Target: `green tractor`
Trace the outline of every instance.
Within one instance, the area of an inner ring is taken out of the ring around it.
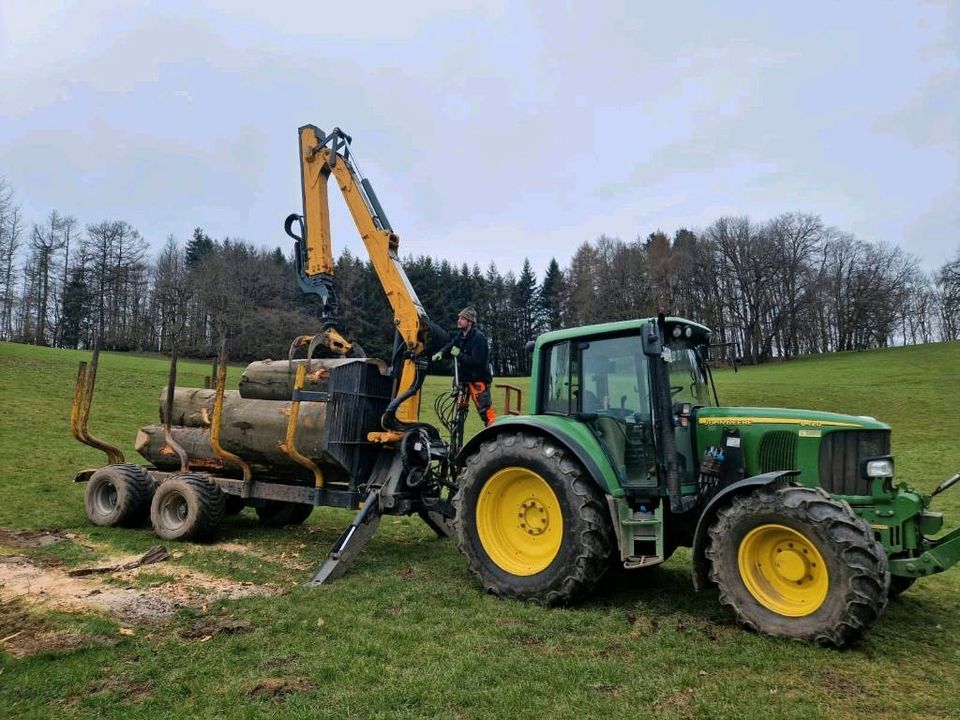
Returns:
[[[534,344],[529,415],[502,418],[474,437],[460,454],[464,467],[456,500],[458,544],[486,591],[551,605],[568,603],[589,594],[612,565],[641,569],[665,562],[678,546],[692,548],[694,589],[718,586],[721,602],[732,610],[738,622],[759,632],[837,647],[855,641],[880,617],[890,596],[904,591],[918,578],[945,570],[960,560],[960,528],[935,541],[927,539],[943,528],[942,514],[928,510],[932,498],[895,483],[889,427],[873,418],[802,410],[719,406],[709,366],[711,330],[687,319],[658,317],[550,332],[540,336]],[[934,496],[960,480],[956,474],[938,486]]]

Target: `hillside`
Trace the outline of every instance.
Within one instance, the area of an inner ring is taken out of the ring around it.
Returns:
[[[40,602],[9,601],[0,606],[0,716],[81,718],[240,717],[516,717],[534,712],[556,718],[824,718],[960,717],[960,618],[956,613],[960,568],[928,580],[893,602],[862,643],[843,654],[759,636],[737,629],[712,592],[692,593],[688,555],[682,551],[659,570],[610,576],[595,597],[571,609],[547,609],[482,595],[452,543],[437,541],[418,520],[388,518],[345,580],[317,589],[301,587],[351,517],[346,511],[319,508],[301,529],[264,530],[250,510],[226,521],[221,542],[203,547],[168,543],[173,559],[138,571],[77,580],[72,601]],[[29,567],[48,573],[136,556],[157,543],[149,529],[92,528],[83,515],[83,487],[70,482],[76,470],[102,463],[102,457],[71,439],[67,423],[80,352],[0,344],[0,567],[24,570],[6,577],[30,591]],[[727,405],[782,405],[871,415],[892,424],[898,475],[925,491],[960,467],[958,448],[960,342],[827,356],[716,373],[719,398]],[[102,360],[91,432],[120,442],[131,460],[135,427],[154,421],[168,363],[161,359],[107,353]],[[139,613],[104,611],[104,601],[127,593],[142,599]],[[960,486],[937,501],[952,527],[960,523]],[[178,385],[201,385],[210,365],[182,363]],[[430,378],[424,409],[450,380]],[[472,409],[470,433],[480,427]]]

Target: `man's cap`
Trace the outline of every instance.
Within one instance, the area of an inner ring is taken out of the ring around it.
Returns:
[[[475,309],[471,306],[466,307],[458,313],[458,317],[463,318],[475,324],[477,321],[477,315]]]

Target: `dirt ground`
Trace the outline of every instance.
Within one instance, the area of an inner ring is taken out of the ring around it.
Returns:
[[[104,638],[52,631],[35,611],[44,609],[70,613],[100,613],[116,619],[122,625],[136,626],[164,623],[181,607],[203,607],[211,601],[280,594],[276,586],[234,581],[213,576],[179,564],[175,555],[160,562],[131,569],[77,576],[56,565],[49,565],[23,554],[0,554],[0,648],[16,656],[52,649],[65,649],[83,644],[110,642],[112,638]],[[7,550],[44,547],[57,542],[76,542],[79,538],[55,531],[22,531],[0,528],[0,546]],[[94,565],[99,567],[121,565],[136,561],[138,556],[99,558]],[[138,587],[137,579],[143,573],[150,573],[150,587]],[[245,546],[223,547],[214,545],[213,549],[244,553]],[[132,631],[121,626],[121,635]],[[210,632],[224,631],[224,628],[213,628]]]

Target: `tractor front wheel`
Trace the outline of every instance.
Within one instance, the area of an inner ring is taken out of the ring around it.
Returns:
[[[846,503],[836,501],[820,488],[766,487],[747,495],[735,497],[731,504],[719,511],[716,521],[709,531],[710,545],[706,553],[712,565],[710,578],[719,586],[721,602],[732,609],[738,621],[754,631],[840,648],[859,638],[881,615],[886,605],[889,580],[886,555],[865,521],[858,517]]]
[[[88,518],[93,524],[101,526],[136,526],[144,523],[148,515],[154,487],[154,483],[143,466],[125,463],[105,466],[97,470],[90,478],[85,491],[85,510]]]
[[[613,532],[603,495],[570,454],[550,440],[530,433],[502,434],[485,443],[467,459],[458,494],[455,498],[458,545],[487,592],[551,605],[566,604],[591,592],[606,571],[613,544]]]
[[[150,512],[151,521],[156,535],[167,540],[200,541],[211,541],[218,533],[225,511],[225,495],[216,484],[199,475],[183,474],[169,477],[159,487],[154,495]]]

